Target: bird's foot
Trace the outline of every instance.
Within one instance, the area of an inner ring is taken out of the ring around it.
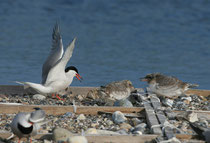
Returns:
[[[56,96],[57,99],[64,101],[65,100],[61,98],[60,99],[59,94],[52,94],[52,98],[54,98]]]

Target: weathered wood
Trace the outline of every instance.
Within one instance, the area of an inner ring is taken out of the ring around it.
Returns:
[[[113,136],[108,135],[106,136],[86,136],[86,139],[87,137],[89,143],[123,143],[145,143],[146,141],[150,141],[155,139],[158,135],[141,135],[137,136],[125,135],[111,135]],[[199,137],[196,135],[178,134],[176,134],[176,136],[179,140],[184,141],[187,143],[189,141],[197,143],[204,143],[204,141],[194,140],[195,139]],[[52,134],[48,133],[50,134],[39,134],[32,138],[37,139],[46,139],[51,140],[52,138]],[[7,138],[12,134],[8,132],[0,132],[0,138],[6,139]],[[24,141],[24,138],[23,139]]]
[[[210,94],[210,90],[206,90],[196,89],[189,89],[189,90],[185,92],[185,94],[190,95],[194,94],[200,96],[209,96]]]
[[[150,96],[150,100],[154,109],[155,109],[155,112],[158,120],[161,125],[163,125],[167,119],[167,117],[166,117],[164,112],[161,110],[159,109],[161,109],[161,105],[160,100],[156,95],[157,94],[152,94],[154,95]],[[166,137],[168,138],[166,139],[170,139],[174,137],[175,136],[172,129],[170,127],[166,127],[164,130],[166,132],[164,132]]]
[[[152,132],[152,133],[157,134],[162,134],[162,129],[161,131],[160,125],[158,121],[154,110],[152,106],[151,105],[150,101],[146,100],[146,101],[144,100],[142,95],[139,95],[144,105],[146,116],[147,122]]]
[[[111,135],[103,136],[94,136],[90,135],[92,136],[86,136],[86,137],[88,141],[88,143],[131,143],[129,142],[136,143],[144,143],[150,141],[151,141],[157,137],[157,135],[141,135],[137,136],[127,135],[115,135],[109,136]],[[52,134],[39,134],[32,138],[37,139],[52,139]],[[7,138],[12,134],[8,133],[0,133],[0,137],[5,139],[6,138]]]
[[[12,114],[20,112],[30,112],[34,110],[33,108],[38,107],[44,110],[45,110],[46,114],[57,115],[62,115],[66,113],[67,112],[72,112],[74,111],[73,106],[62,106],[38,105],[1,105],[0,103],[0,113],[7,114]],[[144,110],[144,108],[136,107],[129,108],[127,107],[101,107],[83,106],[79,106],[78,105],[76,114],[84,114],[97,115],[99,111],[107,112],[111,112],[120,111],[124,113],[137,113],[143,110]]]

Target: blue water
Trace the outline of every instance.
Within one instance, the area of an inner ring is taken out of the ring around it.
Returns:
[[[210,89],[210,0],[175,0],[171,1],[167,0],[94,0],[21,0],[0,0],[0,84],[16,84],[11,81],[28,81],[40,83],[41,79],[41,67],[47,57],[51,47],[51,38],[52,30],[56,21],[59,21],[64,45],[66,47],[71,42],[74,37],[77,37],[76,47],[69,64],[75,66],[79,69],[79,73],[84,77],[84,82],[80,83],[76,78],[72,84],[72,86],[98,86],[106,84],[113,81],[126,79],[131,80],[135,87],[142,87],[146,85],[138,79],[151,72],[160,72],[169,75],[173,75],[184,81],[199,84],[201,89]]]

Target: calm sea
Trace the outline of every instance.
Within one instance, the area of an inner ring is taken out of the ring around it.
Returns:
[[[77,37],[76,46],[72,57],[68,64],[76,66],[85,80],[81,83],[76,78],[72,84],[74,86],[97,86],[104,85],[110,82],[125,79],[131,80],[135,87],[143,87],[147,84],[139,81],[139,78],[144,76],[149,73],[158,72],[175,76],[184,81],[199,84],[201,89],[210,89],[210,0],[175,0],[171,1],[167,0],[86,0],[11,0],[0,0],[0,85],[15,84],[13,81],[29,81],[39,83],[41,80],[41,67],[47,57],[51,47],[51,38],[52,30],[56,21],[59,21],[64,45],[65,47],[71,42],[74,37]]]

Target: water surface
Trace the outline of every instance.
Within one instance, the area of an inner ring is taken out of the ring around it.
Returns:
[[[41,79],[41,67],[47,57],[51,47],[51,38],[52,30],[56,21],[60,23],[64,46],[66,47],[74,37],[77,37],[76,47],[72,57],[68,65],[75,65],[85,80],[81,83],[75,79],[72,86],[98,86],[106,84],[113,81],[126,79],[131,80],[135,87],[144,87],[145,83],[140,82],[139,78],[144,76],[149,73],[158,72],[175,76],[184,81],[199,84],[201,89],[210,89],[210,1],[208,0],[176,0],[172,1],[164,0],[160,1],[156,0],[114,0],[79,0],[75,1],[71,0],[61,0],[57,1],[49,0],[34,0],[30,1],[24,0],[9,0],[0,2],[0,84],[15,84],[11,81],[28,81],[40,83]]]

